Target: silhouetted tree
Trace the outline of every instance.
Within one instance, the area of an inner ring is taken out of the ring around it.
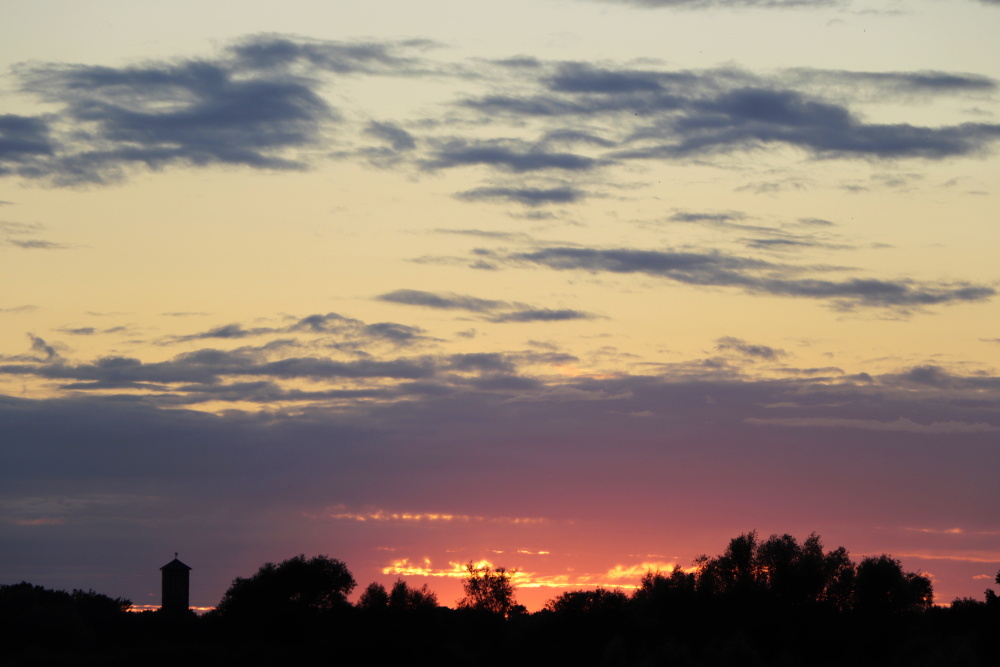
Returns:
[[[820,605],[842,611],[851,607],[855,601],[855,567],[843,546],[824,554],[822,542],[817,534],[812,534],[801,544],[790,534],[772,535],[762,543],[754,530],[731,540],[725,552],[716,557],[701,556],[694,562],[699,568],[696,578],[696,587],[701,597],[710,599],[724,596],[756,603],[765,600],[787,607],[800,608]]]
[[[224,618],[232,618],[258,620],[271,619],[300,619],[347,607],[347,596],[356,585],[355,580],[343,562],[321,555],[307,559],[303,554],[276,564],[267,562],[250,578],[236,577],[217,607],[218,615]]]
[[[371,582],[362,593],[357,604],[358,608],[364,609],[370,611],[384,610],[388,607],[389,601],[389,595],[383,585],[378,582]]]
[[[89,590],[85,591],[77,589],[71,592],[52,590],[25,582],[9,585],[0,585],[0,624],[5,636],[4,653],[35,647],[58,649],[80,648],[85,644],[104,641],[116,635],[129,619],[130,600],[122,598],[114,598]]]
[[[921,575],[903,570],[900,561],[885,554],[863,558],[857,567],[854,595],[854,605],[857,610],[872,613],[900,613],[925,609],[931,606],[933,599],[932,585],[929,579]]]
[[[695,599],[696,581],[694,574],[683,571],[679,566],[675,566],[669,574],[651,570],[642,575],[639,586],[632,594],[632,601],[643,615],[660,617],[681,615],[688,612]]]
[[[519,606],[515,600],[515,589],[512,579],[517,570],[508,570],[502,567],[494,569],[488,564],[478,566],[471,561],[466,564],[467,573],[463,581],[465,596],[458,603],[459,608],[481,610],[507,617]]]
[[[698,557],[695,562],[699,569],[697,584],[700,593],[709,596],[732,596],[745,597],[757,591],[762,585],[762,570],[758,557],[758,538],[755,530],[732,539],[723,554],[713,558],[703,555]]]
[[[990,588],[985,590],[985,601],[988,605],[995,606],[1000,606],[1000,599],[994,591]],[[995,583],[1000,584],[1000,570],[995,579]]]
[[[437,597],[425,583],[420,589],[408,587],[404,580],[400,578],[394,584],[388,598],[388,605],[390,609],[404,610],[431,609],[437,607]]]
[[[627,595],[618,589],[607,589],[600,587],[594,590],[574,591],[565,592],[547,601],[544,609],[558,613],[578,615],[601,615],[608,616],[620,614],[625,610],[629,599]]]

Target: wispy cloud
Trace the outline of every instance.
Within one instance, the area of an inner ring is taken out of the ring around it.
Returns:
[[[926,282],[853,278],[841,280],[833,280],[801,276],[802,272],[815,271],[817,267],[802,267],[716,252],[697,252],[637,250],[621,248],[550,247],[530,252],[513,253],[497,258],[522,265],[536,265],[558,270],[577,270],[626,274],[635,273],[659,277],[685,284],[703,286],[736,287],[749,293],[824,300],[841,309],[863,307],[896,308],[905,311],[938,305],[984,301],[994,297],[997,291],[990,286],[965,283]]]
[[[747,418],[744,423],[760,426],[827,428],[860,429],[874,431],[911,433],[916,434],[969,434],[1000,433],[1000,426],[982,422],[972,423],[951,421],[922,424],[903,417],[891,422],[867,419],[823,418],[796,418]]]
[[[587,312],[571,309],[536,308],[523,304],[498,300],[489,300],[471,296],[452,293],[435,293],[417,290],[403,289],[380,295],[376,299],[394,303],[445,310],[463,310],[481,315],[485,320],[498,323],[513,322],[517,323],[534,322],[548,322],[591,319],[596,316]]]
[[[582,200],[588,195],[578,188],[566,186],[566,187],[543,188],[529,187],[483,187],[458,193],[457,197],[469,201],[506,201],[518,203],[532,207],[536,207],[551,204],[572,204]]]

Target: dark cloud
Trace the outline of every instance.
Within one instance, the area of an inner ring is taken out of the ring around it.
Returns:
[[[372,121],[365,129],[365,133],[369,135],[382,140],[390,144],[393,150],[398,151],[408,151],[416,148],[416,142],[413,136],[408,132],[399,126],[392,123],[385,123]]]
[[[570,309],[544,309],[527,309],[493,315],[488,320],[499,323],[508,322],[546,322],[589,319],[593,319],[593,315],[587,312]]]
[[[411,345],[427,339],[422,329],[398,323],[386,322],[369,324],[356,319],[344,317],[336,313],[310,315],[299,319],[287,326],[279,326],[246,328],[237,322],[217,327],[198,333],[168,337],[162,342],[172,344],[201,340],[224,339],[235,340],[280,334],[303,333],[322,335],[333,337],[327,344],[343,350],[357,350],[373,343],[386,342],[396,346]],[[281,343],[283,341],[272,341],[271,345]]]
[[[288,150],[318,143],[323,122],[335,116],[333,110],[314,91],[310,82],[289,77],[278,79],[238,76],[238,71],[225,62],[193,61],[175,65],[161,64],[121,68],[48,65],[32,65],[19,71],[24,89],[62,107],[61,117],[88,131],[89,141],[70,139],[50,161],[19,172],[22,176],[49,178],[60,184],[109,181],[122,176],[125,168],[140,165],[156,169],[178,163],[192,165],[228,164],[271,169],[298,169],[307,166],[301,160],[285,156]]]
[[[863,122],[848,106],[806,93],[809,88],[821,94],[837,83],[849,100],[863,94],[922,96],[929,92],[945,94],[989,93],[998,87],[994,80],[975,75],[940,72],[848,72],[824,70],[790,70],[766,77],[731,68],[697,71],[662,71],[594,66],[586,63],[561,63],[535,80],[539,90],[517,94],[495,94],[465,100],[462,104],[483,114],[570,121],[605,119],[618,138],[619,149],[601,159],[680,159],[717,153],[752,150],[778,144],[792,145],[819,157],[862,158],[912,158],[935,159],[976,154],[1000,138],[1000,124],[972,123],[939,127]]]
[[[430,361],[418,359],[336,361],[328,358],[314,357],[287,358],[275,361],[262,361],[252,351],[226,351],[214,349],[204,349],[182,354],[169,361],[145,363],[136,358],[120,357],[105,357],[93,363],[73,365],[62,363],[50,363],[46,365],[6,364],[0,366],[0,373],[89,382],[92,388],[139,383],[153,383],[157,384],[186,383],[217,385],[226,377],[261,376],[284,379],[302,378],[315,379],[345,378],[350,379],[374,378],[409,379],[429,378],[434,375],[434,366]],[[38,338],[32,348],[46,354],[46,361],[61,360],[56,352]],[[86,385],[73,385],[78,389]]]
[[[464,310],[477,313],[487,313],[499,308],[506,308],[511,305],[505,301],[490,300],[464,295],[451,293],[439,294],[418,290],[403,289],[380,295],[376,298],[383,301],[402,304],[449,310]]]
[[[678,81],[678,75],[650,71],[628,70],[615,70],[595,67],[585,63],[567,63],[560,66],[557,72],[544,81],[550,89],[557,92],[614,94],[653,92],[664,91],[665,85]]]
[[[742,240],[747,247],[760,250],[793,250],[797,249],[822,247],[827,248],[845,248],[850,246],[841,246],[825,243],[820,243],[813,240],[809,240],[802,238],[751,238]]]
[[[240,67],[252,70],[286,70],[299,66],[342,74],[368,74],[391,73],[396,74],[417,67],[418,61],[412,57],[401,55],[402,50],[423,50],[435,45],[429,40],[413,40],[389,43],[363,42],[342,42],[322,40],[309,40],[299,37],[291,38],[278,35],[258,35],[243,39],[228,50]]]
[[[733,351],[749,357],[759,358],[772,361],[786,355],[786,351],[765,345],[751,344],[741,339],[733,337],[724,337],[716,340],[716,349],[720,351]]]
[[[526,242],[531,241],[531,237],[521,232],[514,232],[474,229],[435,229],[435,233],[477,237],[494,240],[517,241]]]
[[[29,333],[28,336],[31,341],[31,348],[32,352],[42,355],[42,361],[50,362],[61,359],[60,355],[54,348],[41,338]]]
[[[554,188],[508,187],[483,187],[459,193],[458,197],[468,201],[498,200],[511,201],[534,207],[550,204],[562,204],[575,203],[583,199],[587,195],[583,191],[573,187],[566,186]]]
[[[0,115],[0,173],[15,173],[28,178],[46,179],[57,184],[103,183],[123,178],[132,167],[158,169],[174,165],[204,166],[218,164],[282,170],[307,168],[304,150],[323,144],[324,128],[339,115],[318,93],[319,80],[309,75],[316,70],[339,74],[401,72],[414,65],[415,61],[398,53],[402,49],[423,48],[428,43],[415,41],[393,44],[318,42],[272,36],[254,36],[228,48],[220,58],[154,63],[119,68],[34,63],[16,68],[24,90],[62,108],[56,116],[41,118]],[[389,140],[398,151],[408,146],[405,132],[388,124],[373,123],[369,130]]]
[[[470,296],[451,293],[438,294],[424,291],[403,289],[381,295],[377,299],[388,302],[447,310],[462,310],[482,315],[488,322],[501,323],[549,322],[588,319],[593,319],[593,315],[587,312],[569,309],[534,308],[521,304],[497,300],[488,300]]]
[[[1000,125],[969,123],[948,127],[932,128],[901,124],[867,124],[858,120],[843,106],[810,99],[795,91],[758,88],[741,88],[715,97],[695,101],[684,114],[637,130],[633,139],[644,143],[652,141],[655,145],[622,151],[618,158],[677,158],[718,151],[748,150],[774,143],[781,143],[798,147],[822,157],[862,157],[895,158],[908,157],[934,159],[978,153],[988,144],[1000,138]]]
[[[47,119],[6,114],[0,116],[0,175],[17,173],[23,169],[29,169],[39,158],[54,155],[57,146],[50,136],[50,129]]]
[[[214,339],[239,339],[271,333],[277,331],[272,328],[265,328],[245,329],[238,322],[226,325],[216,327],[207,331],[188,335],[171,337],[169,342],[183,342],[195,340]]]
[[[512,140],[468,141],[461,139],[453,139],[434,150],[431,157],[422,163],[426,169],[441,169],[462,166],[484,165],[497,167],[512,172],[519,173],[554,169],[574,172],[589,171],[597,166],[598,162],[591,158],[573,153],[544,151]]]
[[[676,222],[697,223],[705,222],[715,224],[726,224],[731,223],[745,219],[746,215],[741,212],[709,213],[680,211],[670,216],[669,220]]]
[[[364,332],[370,338],[388,341],[399,346],[411,344],[418,340],[424,339],[424,329],[397,323],[384,322],[366,325]]]
[[[73,335],[83,335],[87,336],[92,335],[96,333],[96,329],[93,327],[80,327],[76,328],[63,328],[59,329],[60,332],[67,333]]]
[[[455,370],[468,372],[469,371],[511,374],[515,371],[515,365],[506,355],[495,353],[468,353],[453,355],[448,359],[448,368]]]
[[[892,281],[854,278],[838,281],[794,276],[806,269],[715,252],[707,253],[564,247],[553,247],[532,252],[511,254],[508,258],[516,262],[540,265],[559,270],[585,270],[593,272],[638,273],[661,277],[690,285],[739,287],[751,293],[827,300],[838,308],[869,307],[896,308],[904,311],[935,305],[982,301],[992,298],[996,293],[995,288],[968,283],[920,282],[908,280]]]
[[[696,212],[680,211],[667,218],[669,222],[703,225],[722,231],[752,233],[754,237],[737,239],[743,246],[757,250],[774,251],[786,251],[813,248],[823,248],[829,250],[840,250],[852,248],[850,245],[832,242],[830,234],[821,234],[810,231],[805,233],[788,231],[788,227],[812,227],[823,226],[818,223],[804,223],[800,221],[793,225],[768,226],[761,224],[750,224],[745,213],[739,211],[719,212]]]
[[[943,368],[931,365],[916,366],[903,373],[894,377],[899,382],[920,385],[944,389],[950,388],[954,386],[956,382],[955,378]]]
[[[505,116],[521,124],[540,121],[536,141],[508,138],[418,137],[395,122],[371,121],[356,130],[379,143],[324,151],[337,126],[346,126],[353,114],[340,114],[319,93],[328,78],[341,76],[469,76],[411,55],[432,46],[428,41],[349,43],[258,34],[228,47],[212,58],[160,61],[120,67],[33,63],[14,68],[23,90],[56,107],[53,114],[33,117],[8,114],[0,116],[0,175],[15,175],[65,186],[121,180],[137,169],[222,165],[281,170],[308,169],[315,155],[362,160],[379,167],[415,166],[427,171],[479,166],[516,174],[558,171],[576,175],[628,160],[697,158],[782,145],[797,147],[817,157],[941,159],[982,153],[1000,138],[1000,124],[970,123],[938,127],[866,122],[848,105],[873,96],[988,95],[997,91],[996,81],[979,75],[933,71],[899,72],[859,72],[795,69],[760,75],[730,67],[707,70],[675,70],[515,58],[476,77],[494,77],[496,93],[462,100],[452,105],[476,125]],[[474,189],[459,195],[474,200],[498,199],[532,205],[578,202],[586,193],[571,184],[555,188],[515,184]],[[738,0],[688,2],[664,0],[670,6],[784,7],[825,5],[830,3]],[[47,241],[18,241],[25,247],[57,247]],[[438,118],[412,127],[440,126]],[[750,184],[764,192],[776,184]]]

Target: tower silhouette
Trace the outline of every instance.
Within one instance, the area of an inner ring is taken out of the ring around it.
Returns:
[[[162,575],[162,587],[161,610],[168,613],[188,612],[189,606],[189,573],[192,568],[179,561],[175,551],[175,558],[170,562],[160,568]]]

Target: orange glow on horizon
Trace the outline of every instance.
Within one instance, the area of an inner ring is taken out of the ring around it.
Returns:
[[[527,589],[542,588],[583,589],[604,588],[639,589],[641,577],[650,572],[670,572],[678,565],[673,562],[643,562],[636,564],[617,564],[603,573],[569,573],[547,574],[515,568],[508,568],[516,587]],[[400,576],[427,577],[461,579],[467,576],[467,564],[449,560],[447,568],[435,568],[429,557],[425,557],[419,562],[413,562],[406,558],[395,560],[381,570],[382,574]],[[484,559],[472,562],[474,568],[496,567],[491,561]],[[697,566],[680,568],[687,574],[697,571]],[[550,552],[531,552],[519,549],[516,553],[537,554],[547,554]]]

